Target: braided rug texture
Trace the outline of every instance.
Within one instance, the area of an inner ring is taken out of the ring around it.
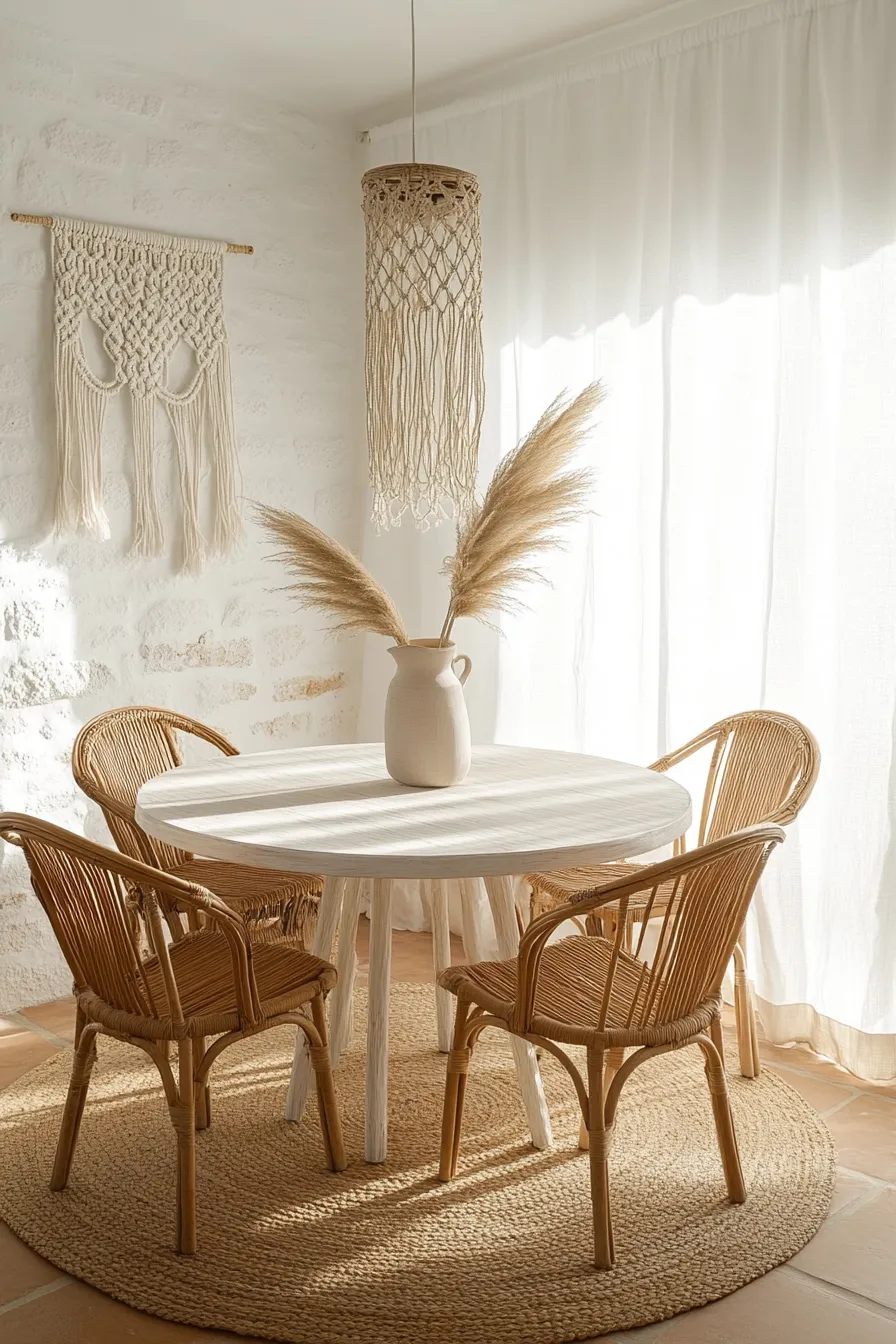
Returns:
[[[102,1038],[68,1190],[56,1195],[47,1189],[71,1057],[62,1052],[0,1093],[0,1213],[21,1238],[58,1267],[137,1308],[176,1321],[302,1344],[557,1344],[652,1322],[726,1295],[795,1254],[814,1233],[828,1210],[833,1185],[833,1146],[817,1114],[774,1073],[749,1081],[730,1073],[733,1106],[749,1195],[741,1207],[728,1205],[698,1049],[657,1057],[635,1072],[623,1091],[610,1163],[617,1265],[609,1274],[593,1269],[588,1157],[576,1149],[578,1118],[570,1080],[547,1054],[541,1062],[555,1133],[554,1151],[536,1152],[528,1144],[507,1038],[487,1032],[473,1056],[458,1177],[446,1186],[436,1180],[445,1057],[436,1053],[432,987],[397,983],[392,989],[389,1160],[380,1167],[363,1163],[364,996],[359,993],[354,1040],[336,1074],[351,1166],[341,1175],[326,1170],[313,1101],[300,1127],[282,1120],[293,1034],[286,1027],[255,1037],[224,1053],[212,1072],[212,1128],[197,1135],[199,1251],[191,1260],[173,1253],[175,1144],[157,1075],[141,1051]]]

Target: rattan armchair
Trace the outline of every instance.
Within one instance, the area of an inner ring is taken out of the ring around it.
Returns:
[[[138,790],[149,780],[183,763],[176,734],[184,732],[209,744],[228,757],[239,753],[223,735],[198,721],[164,709],[137,706],[110,710],[94,718],[79,731],[73,748],[72,767],[77,785],[101,808],[116,845],[125,854],[214,892],[229,906],[245,916],[256,939],[289,938],[304,946],[310,945],[310,930],[318,908],[324,878],[308,874],[287,874],[280,871],[196,858],[147,835],[134,819]],[[183,935],[183,914],[190,926],[196,923],[195,911],[180,911],[165,899],[162,911],[175,939]]]
[[[197,1246],[195,1130],[210,1123],[207,1085],[211,1066],[224,1049],[240,1039],[282,1024],[296,1025],[308,1036],[327,1162],[336,1171],[346,1168],[346,1159],[327,1046],[324,999],[337,980],[334,967],[287,942],[259,943],[250,939],[244,919],[211,892],[34,818],[0,813],[0,837],[23,848],[36,893],[50,921],[74,979],[77,1009],[74,1061],[50,1185],[57,1192],[67,1184],[100,1034],[144,1049],[159,1070],[177,1141],[177,1251],[191,1255]],[[163,896],[203,916],[209,927],[168,944],[161,912]],[[141,948],[142,924],[147,930],[153,951],[147,957]],[[170,1046],[177,1042],[177,1069],[171,1067]],[[205,1037],[217,1037],[206,1049]]]
[[[665,772],[702,749],[712,747],[697,834],[697,845],[703,845],[750,826],[763,823],[786,825],[795,819],[812,792],[819,770],[819,748],[814,736],[800,721],[788,715],[764,710],[740,712],[716,723],[677,750],[659,759],[649,768]],[[577,868],[549,873],[534,873],[526,876],[532,890],[530,913],[531,919],[570,901],[576,894],[630,875],[634,877],[644,865],[629,862]],[[741,931],[734,950],[735,974],[735,1008],[741,1073],[753,1077],[759,1073],[758,1034],[747,970],[745,930]],[[613,935],[612,911],[590,919],[590,929]],[[643,907],[632,901],[628,912],[630,940],[634,926],[644,918]],[[658,917],[664,910],[662,893],[651,912]],[[675,853],[685,852],[684,836],[675,844]]]
[[[731,1202],[744,1202],[746,1194],[729,1103],[721,1045],[721,983],[757,882],[773,847],[785,838],[781,827],[760,825],[630,875],[536,918],[524,931],[516,960],[453,967],[440,977],[440,985],[458,998],[453,1044],[448,1063],[441,1138],[440,1179],[451,1180],[457,1169],[466,1083],[474,1046],[482,1031],[494,1026],[553,1054],[573,1078],[588,1136],[596,1267],[612,1268],[614,1255],[607,1167],[618,1103],[624,1083],[642,1062],[660,1053],[695,1044],[702,1050],[727,1190]],[[615,936],[569,937],[551,945],[548,940],[558,926],[573,916],[613,910]],[[664,911],[658,945],[650,964],[640,956],[645,929],[661,899]],[[631,903],[637,900],[642,913],[638,946],[631,952],[625,946]],[[587,1047],[587,1082],[559,1043]],[[614,1073],[610,1065],[610,1053],[636,1048]]]

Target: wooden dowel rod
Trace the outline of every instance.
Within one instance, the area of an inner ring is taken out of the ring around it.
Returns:
[[[15,222],[51,227],[53,223],[52,216],[25,214],[12,211],[10,218]],[[226,251],[230,253],[253,254],[255,249],[252,245],[231,243],[229,241],[226,245]]]

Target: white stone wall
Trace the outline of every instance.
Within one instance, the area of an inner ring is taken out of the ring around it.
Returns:
[[[362,260],[358,160],[350,136],[313,125],[288,109],[244,100],[134,67],[122,67],[17,24],[0,24],[0,738],[0,808],[26,811],[104,839],[103,823],[74,788],[70,771],[71,743],[79,725],[106,707],[130,703],[169,705],[214,724],[244,750],[353,738],[357,709],[360,647],[325,637],[318,619],[294,612],[258,531],[250,523],[245,549],[194,578],[177,574],[178,490],[170,433],[158,420],[158,480],[172,555],[150,561],[129,558],[131,463],[127,402],[121,397],[106,419],[105,500],[113,532],[110,542],[52,537],[49,518],[55,474],[49,232],[10,222],[9,211],[64,214],[255,244],[256,254],[226,258],[225,302],[231,345],[235,412],[245,496],[293,507],[357,547],[363,524]],[[0,1011],[67,993],[69,979],[17,852],[0,844]]]

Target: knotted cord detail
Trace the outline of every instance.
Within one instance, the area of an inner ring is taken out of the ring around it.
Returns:
[[[156,404],[162,402],[172,425],[177,448],[183,508],[183,568],[198,571],[207,550],[226,553],[242,539],[237,453],[234,434],[227,335],[223,315],[223,243],[175,237],[67,219],[53,219],[52,230],[55,291],[55,367],[59,469],[55,514],[57,532],[84,532],[104,540],[110,535],[102,497],[102,433],[107,402],[126,384],[131,392],[135,476],[133,554],[148,556],[162,552],[163,533],[154,480],[154,424]],[[99,327],[114,374],[104,383],[87,366],[81,340],[81,324],[85,314]],[[177,395],[166,386],[169,358],[182,340],[195,352],[196,373],[188,389]],[[207,548],[199,527],[199,475],[203,444],[212,462],[213,533]]]

